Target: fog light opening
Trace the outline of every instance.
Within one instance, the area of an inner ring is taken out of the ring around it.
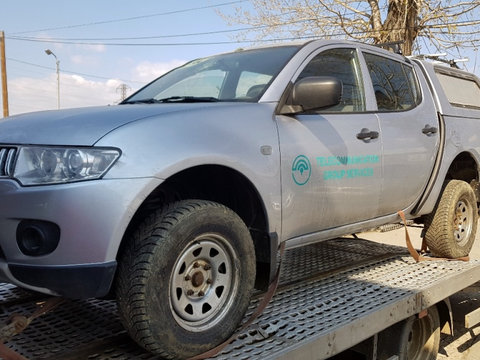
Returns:
[[[45,237],[42,231],[36,227],[29,227],[24,229],[21,240],[24,250],[29,253],[34,254],[38,253],[41,249],[45,241]]]
[[[37,220],[22,220],[17,228],[17,243],[23,254],[30,256],[39,256],[48,254],[54,251],[58,244],[60,236],[60,229],[56,224],[49,222]]]

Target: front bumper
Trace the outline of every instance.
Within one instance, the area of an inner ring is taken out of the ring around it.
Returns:
[[[70,266],[47,266],[29,265],[9,264],[7,273],[14,278],[17,285],[34,290],[55,295],[62,296],[74,299],[84,299],[94,297],[103,297],[109,293],[115,273],[117,263],[114,261],[106,263]],[[7,278],[6,280],[12,280]]]
[[[160,184],[160,180],[152,178],[140,178],[138,179],[107,179],[68,184],[28,187],[22,187],[13,180],[4,179],[0,180],[0,279],[24,287],[50,294],[60,295],[72,298],[100,297],[109,292],[115,273],[117,253],[125,231],[136,211],[153,189]],[[55,223],[60,230],[58,245],[50,253],[37,256],[26,255],[17,242],[17,229],[24,220],[35,220]]]

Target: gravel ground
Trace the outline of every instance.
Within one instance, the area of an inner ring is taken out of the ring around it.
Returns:
[[[468,329],[465,328],[464,323],[465,315],[474,310],[480,307],[480,282],[456,294],[450,298],[453,313],[454,323],[454,337],[442,334],[442,339],[439,354],[437,360],[480,360],[480,324]],[[379,242],[401,246],[405,246],[405,237],[404,228],[387,232],[372,232],[359,234],[359,237]],[[409,232],[413,245],[417,248],[421,248],[421,237],[420,239],[421,227],[410,226]],[[480,223],[479,229],[474,247],[470,255],[471,259],[480,259]]]

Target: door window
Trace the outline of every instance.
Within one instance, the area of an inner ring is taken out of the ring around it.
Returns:
[[[315,76],[329,76],[334,77],[341,81],[343,85],[343,94],[340,104],[322,110],[319,112],[356,112],[365,111],[365,106],[364,93],[360,74],[360,70],[356,50],[340,48],[327,50],[316,56],[302,71],[298,79]]]
[[[408,66],[397,61],[380,56],[366,53],[364,55],[370,74],[375,94],[377,105],[379,111],[401,111],[408,110],[414,107],[419,103],[420,99],[418,84],[412,69]]]

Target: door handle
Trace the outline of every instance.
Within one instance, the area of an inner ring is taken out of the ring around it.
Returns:
[[[379,133],[376,131],[370,131],[369,129],[365,128],[363,128],[360,133],[359,133],[356,135],[357,139],[361,140],[365,142],[369,142],[370,140],[375,139],[379,137]]]
[[[438,132],[438,129],[435,127],[433,127],[428,124],[427,123],[423,129],[422,128],[422,133],[428,136],[430,136]]]

